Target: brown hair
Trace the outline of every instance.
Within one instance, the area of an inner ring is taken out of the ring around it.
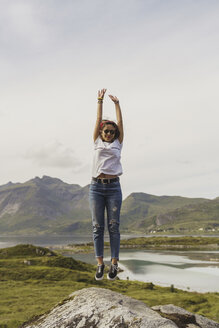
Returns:
[[[100,133],[101,133],[105,126],[108,125],[112,125],[115,129],[115,133],[113,141],[118,138],[119,138],[120,134],[118,126],[114,121],[105,120],[102,120],[101,124],[100,122]]]

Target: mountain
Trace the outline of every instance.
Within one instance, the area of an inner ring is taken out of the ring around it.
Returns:
[[[78,185],[65,183],[59,179],[43,176],[41,179],[37,177],[24,183],[8,184],[0,187],[0,233],[28,234],[31,233],[64,233],[71,232],[83,226],[84,221],[88,221],[90,217],[90,213],[88,203],[88,186],[82,188]]]
[[[10,183],[0,186],[0,234],[58,234],[87,233],[91,233],[91,219],[88,198],[89,185],[82,187],[76,184],[68,184],[59,179],[46,176],[41,177],[43,178],[36,177],[24,183]],[[157,196],[144,193],[132,193],[123,201],[121,213],[121,232],[126,233],[146,233],[155,232],[182,233],[219,231],[219,197],[213,200],[201,198],[189,198],[177,196]]]
[[[133,193],[127,197],[123,204],[121,215],[122,226],[123,231],[142,232],[146,233],[155,232],[172,232],[179,233],[198,232],[219,231],[219,198],[212,200],[201,198],[189,198],[177,196],[156,196],[143,193]]]
[[[150,228],[154,228],[158,232],[173,232],[182,233],[195,232],[199,231],[200,233],[207,232],[215,233],[215,232],[219,233],[219,199],[217,198],[213,200],[206,201],[196,204],[189,204],[179,208],[163,213],[150,217],[151,221],[155,224]],[[149,227],[148,227],[143,220],[139,222],[139,226],[144,227],[147,232]]]

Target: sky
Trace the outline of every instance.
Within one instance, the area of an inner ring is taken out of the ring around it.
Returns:
[[[116,120],[115,107],[108,94],[116,95],[119,99],[124,121],[124,143],[122,153],[123,174],[120,179],[124,198],[133,192],[143,192],[155,195],[176,195],[186,197],[200,197],[213,199],[219,196],[219,153],[218,149],[219,131],[219,98],[218,94],[219,76],[219,0],[91,0],[0,0],[0,154],[1,158],[0,185],[12,182],[24,182],[37,176],[41,177],[45,175],[58,178],[69,184],[88,185],[91,179],[93,148],[93,131],[96,119],[97,93],[99,89],[107,88],[104,104],[104,118]]]

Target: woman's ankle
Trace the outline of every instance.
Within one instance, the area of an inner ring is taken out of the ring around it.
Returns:
[[[118,264],[118,260],[114,258],[111,260],[111,263],[115,265]]]
[[[97,264],[99,265],[103,265],[104,264],[103,259],[102,257],[97,257]]]

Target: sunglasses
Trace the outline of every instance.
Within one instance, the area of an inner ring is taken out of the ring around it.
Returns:
[[[107,129],[102,131],[106,134],[110,133],[111,135],[115,134],[115,130],[111,130]]]

